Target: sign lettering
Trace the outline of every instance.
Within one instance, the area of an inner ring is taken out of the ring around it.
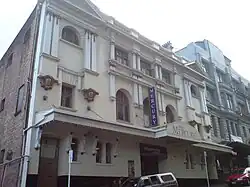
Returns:
[[[178,125],[180,126],[173,126],[173,129],[172,134],[175,135],[183,137],[195,138],[197,135],[197,134],[198,133],[189,131],[182,126]]]
[[[156,126],[158,125],[157,112],[156,102],[155,89],[154,87],[153,87],[149,89],[150,104],[151,118],[151,124],[152,126]]]

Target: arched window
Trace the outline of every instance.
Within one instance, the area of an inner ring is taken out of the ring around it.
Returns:
[[[171,123],[175,121],[175,117],[173,112],[173,108],[172,110],[170,106],[167,106],[166,109],[166,121],[167,123]]]
[[[62,31],[62,39],[66,40],[67,41],[76,45],[79,45],[79,39],[77,31],[73,28],[69,27],[64,27]]]
[[[125,93],[120,90],[118,90],[116,94],[116,116],[118,120],[121,120],[129,122],[129,100],[127,96],[126,97]]]
[[[78,140],[76,138],[72,138],[71,147],[71,148],[73,152],[73,157],[72,161],[77,161],[78,151]]]
[[[191,91],[191,95],[194,97],[198,97],[198,91],[196,86],[192,85],[191,85],[190,89]]]

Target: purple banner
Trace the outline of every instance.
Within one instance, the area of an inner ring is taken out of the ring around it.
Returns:
[[[149,100],[151,115],[151,124],[152,126],[156,126],[158,125],[157,110],[156,97],[155,88],[153,87],[149,89]]]

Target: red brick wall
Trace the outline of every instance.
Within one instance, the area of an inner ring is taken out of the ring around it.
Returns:
[[[0,62],[0,101],[5,97],[5,106],[4,110],[0,114],[0,150],[5,149],[6,154],[10,149],[13,153],[13,159],[21,157],[22,147],[23,134],[23,130],[25,126],[27,105],[25,104],[27,100],[26,98],[29,82],[28,80],[29,76],[31,62],[32,60],[33,46],[35,39],[35,16],[36,12],[34,10],[31,15],[20,31],[7,51],[4,55]],[[16,186],[16,182],[19,174],[19,162],[15,161],[13,163],[5,165],[6,160],[4,158],[4,164],[1,165],[0,166],[0,185],[1,183],[1,172],[4,165],[5,167],[5,179],[2,185],[7,187]],[[16,105],[19,87],[23,85],[25,89],[24,96],[22,111],[17,115],[15,115],[16,109]],[[9,55],[13,53],[13,59],[12,64],[8,67],[6,67]],[[24,43],[24,37],[26,33],[31,28],[30,36],[28,42]]]

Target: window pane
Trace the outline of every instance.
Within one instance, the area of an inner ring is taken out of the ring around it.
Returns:
[[[72,138],[71,148],[73,151],[73,159],[71,160],[76,161],[77,161],[78,151],[78,140],[76,138]]]
[[[106,146],[106,163],[111,163],[111,155],[112,145],[109,143],[107,143]]]
[[[23,85],[19,88],[18,93],[18,95],[16,109],[16,113],[22,112],[21,111],[23,107],[24,92],[24,85]]]
[[[97,151],[96,156],[96,163],[102,163],[102,146],[101,142],[97,142],[96,151]]]
[[[62,88],[61,102],[61,106],[70,108],[74,107],[72,106],[73,94],[73,88],[68,86],[63,85]]]

